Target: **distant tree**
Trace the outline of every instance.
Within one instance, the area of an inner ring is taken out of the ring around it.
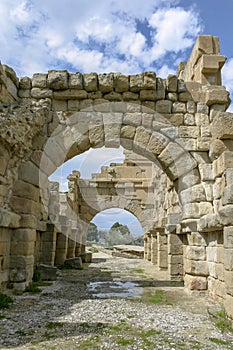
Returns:
[[[130,231],[127,225],[123,225],[118,222],[114,223],[110,229],[110,231],[120,230],[118,231],[120,231],[122,235],[131,235],[130,232]]]
[[[87,240],[91,242],[98,242],[98,230],[97,226],[93,223],[91,222],[88,227],[87,234]]]

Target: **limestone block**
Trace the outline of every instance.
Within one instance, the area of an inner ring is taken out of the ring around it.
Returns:
[[[186,151],[196,151],[197,149],[197,140],[193,138],[176,138],[176,142]],[[192,152],[192,157],[194,153],[195,152]],[[194,156],[193,158],[195,158]]]
[[[94,111],[99,112],[105,113],[110,112],[110,104],[107,100],[103,99],[97,99],[95,100],[94,101]],[[80,108],[81,106],[82,100],[81,102],[80,100]]]
[[[183,92],[180,92],[179,95],[178,99],[181,103],[182,102],[192,101],[193,99],[192,95],[187,91]]]
[[[187,259],[197,261],[205,261],[206,259],[206,248],[203,246],[186,246],[186,249],[184,251],[184,257]]]
[[[126,126],[122,126],[121,131],[121,139],[133,139],[135,135],[136,129],[134,126],[128,125],[124,125]]]
[[[19,227],[20,216],[7,210],[3,208],[0,208],[0,227],[10,227],[15,228]]]
[[[196,112],[197,110],[197,106],[195,102],[193,101],[188,101],[186,105],[187,109],[187,113],[191,113],[192,114]]]
[[[233,152],[229,151],[225,151],[225,152],[221,154],[219,158],[217,160],[213,161],[213,166],[214,176],[217,177],[221,176],[224,171],[228,168],[233,168]]]
[[[201,136],[202,138],[206,138],[211,136],[210,127],[208,126],[201,126]]]
[[[172,113],[181,113],[185,114],[187,111],[186,104],[183,102],[174,102],[173,105],[172,109]]]
[[[22,242],[18,241],[13,241],[11,244],[11,250],[10,252],[11,256],[25,255],[29,256],[34,254],[35,246],[35,242],[30,242],[26,241]]]
[[[209,151],[211,142],[213,140],[209,137],[198,137],[197,142],[197,150],[200,151]]]
[[[211,214],[212,214],[213,210],[211,203],[207,202],[202,202],[200,203],[195,203],[185,204],[183,207],[183,219],[192,218],[199,218],[204,215]]]
[[[192,126],[195,125],[195,119],[194,114],[188,113],[187,112],[184,116],[184,124],[188,126]]]
[[[40,88],[42,89],[47,87],[47,76],[49,75],[45,74],[37,73],[33,75],[32,82],[32,88]]]
[[[68,266],[69,268],[76,269],[81,269],[83,268],[82,261],[81,257],[78,257],[74,258],[66,259],[64,263],[64,266]]]
[[[233,226],[228,226],[230,227],[224,227],[224,248],[231,249],[233,249]]]
[[[208,286],[207,279],[206,277],[197,276],[193,276],[188,274],[185,274],[184,278],[184,282],[185,288],[186,288],[192,291],[193,290],[199,290],[197,291],[207,290]]]
[[[166,80],[166,83],[167,91],[172,92],[176,92],[177,90],[178,79],[176,75],[173,75],[169,74]]]
[[[213,195],[213,185],[214,184],[210,183],[203,182],[202,184],[205,192],[206,200],[211,202],[212,201],[214,200]]]
[[[221,140],[217,139],[216,140],[212,140],[210,144],[209,155],[211,160],[217,159],[223,152],[228,150],[225,144]]]
[[[143,101],[147,100],[148,101],[154,101],[158,100],[158,95],[156,90],[140,90],[140,100]]]
[[[39,201],[39,197],[40,193],[39,188],[33,185],[28,183],[21,180],[17,180],[14,185],[13,191],[13,195],[15,196],[27,198],[31,199],[35,201]]]
[[[225,299],[226,295],[226,288],[225,283],[221,282],[221,281],[210,276],[208,278],[208,291],[210,296],[215,299],[221,299],[218,301],[222,302]]]
[[[59,100],[67,100],[78,99],[76,100],[86,99],[87,97],[87,93],[85,90],[67,89],[66,90],[62,90],[56,91],[54,93],[54,99]]]
[[[122,101],[122,97],[121,93],[115,92],[113,91],[109,93],[104,95],[104,99],[111,101]]]
[[[74,89],[82,90],[83,88],[83,77],[81,73],[77,72],[75,73],[69,73],[69,78],[68,87]]]
[[[29,90],[25,90],[22,89],[18,90],[18,96],[23,99],[24,98],[30,98],[31,96],[31,91]]]
[[[156,73],[154,72],[146,72],[144,73],[143,74],[143,80],[144,84],[143,88],[146,89],[150,89],[155,90],[156,88]]]
[[[196,261],[184,258],[184,270],[186,274],[197,276],[208,276],[209,274],[209,266],[207,262],[205,261]]]
[[[104,128],[105,136],[105,147],[119,147],[120,145],[120,134],[122,123],[122,114],[120,113],[113,113],[112,115],[108,114],[107,115],[103,115]]]
[[[12,196],[10,200],[10,204],[12,209],[17,213],[27,214],[31,214],[37,217],[40,212],[40,207],[39,203],[38,203],[26,198]]]
[[[54,90],[58,90],[67,89],[68,87],[68,72],[65,70],[55,71],[57,70],[51,70],[48,72],[47,83],[48,87]]]
[[[233,204],[233,185],[228,185],[230,186],[226,186],[223,191],[222,196],[222,204],[223,206],[229,204]]]
[[[225,272],[224,265],[222,263],[219,263],[215,264],[215,272],[217,277],[215,277],[219,279],[219,280],[224,282],[225,280]]]
[[[126,113],[127,111],[127,103],[123,102],[112,102],[111,105],[113,114],[114,113]]]
[[[214,179],[213,168],[212,164],[207,164],[201,163],[203,164],[199,164],[199,166],[198,166],[202,182],[203,181],[213,181]]]
[[[227,294],[231,294],[229,295],[233,296],[233,272],[231,271],[229,271],[225,270],[225,278],[226,290]]]
[[[37,270],[40,274],[41,276],[41,280],[44,281],[53,281],[57,279],[57,268],[55,267],[43,264],[41,264],[37,267]]]
[[[159,114],[160,113],[170,114],[172,109],[172,102],[167,100],[160,100],[156,102],[156,110]]]
[[[208,246],[207,248],[206,246],[207,261],[209,262],[213,262],[217,263],[218,261],[218,252],[217,247]]]
[[[30,78],[28,77],[22,77],[20,80],[19,84],[19,88],[23,90],[27,90],[31,89],[31,85],[32,83]]]
[[[143,74],[139,74],[135,75],[131,75],[130,78],[130,91],[137,92],[143,89],[145,90],[144,83],[144,79]]]
[[[164,80],[160,78],[156,78],[156,88],[157,96],[157,100],[164,100],[165,98],[165,80]]]
[[[174,113],[172,114],[166,115],[166,117],[170,122],[171,124],[175,126],[179,126],[183,124],[184,116],[183,114],[179,113]]]
[[[143,127],[140,127],[140,126],[136,128],[136,132],[134,140],[134,142],[140,146],[140,148],[145,149],[147,148],[149,141],[151,137],[151,135],[150,131],[149,131]]]
[[[124,101],[135,101],[139,99],[139,95],[136,93],[131,92],[129,91],[125,91],[127,92],[123,92],[122,96]]]
[[[229,93],[224,86],[207,85],[202,87],[204,98],[205,103],[209,106],[215,104],[223,104],[227,106],[228,107],[230,103]]]
[[[59,100],[53,99],[52,104],[52,110],[55,111],[67,111],[68,107],[67,101],[61,100]]]
[[[32,88],[31,93],[32,98],[38,99],[51,98],[53,97],[53,91],[51,89],[45,88]]]
[[[182,256],[180,256],[168,255],[168,270],[170,275],[179,275],[183,276],[183,260]]]
[[[233,185],[233,168],[228,168],[224,173],[225,177],[224,175],[223,182],[223,186],[225,186],[225,181],[227,186],[229,185]]]
[[[92,91],[97,91],[97,82],[98,84],[97,74],[95,73],[86,73],[88,74],[83,74],[84,84],[84,89],[89,92]]]
[[[68,100],[68,105],[67,107],[68,111],[79,111],[80,107],[80,102],[77,100]],[[91,101],[87,100],[90,102],[93,102]]]
[[[222,112],[216,111],[212,111],[211,114],[213,121],[211,125],[211,129],[212,135],[214,138],[223,139],[233,139],[233,113]]]
[[[223,225],[233,225],[233,205],[227,205],[220,209],[218,215],[219,213],[220,223]]]
[[[226,311],[228,317],[232,320],[233,320],[233,296],[227,294],[224,299],[224,307]]]
[[[233,249],[224,249],[223,257],[225,258],[223,258],[224,266],[225,270],[230,271],[232,271],[233,273]]]
[[[124,75],[119,73],[115,73],[114,76],[114,88],[116,92],[128,92],[129,88],[129,77],[128,75]]]
[[[174,92],[168,92],[167,95],[167,100],[169,100],[173,102],[176,102],[178,99],[178,94]]]
[[[27,279],[27,270],[25,269],[20,269],[22,270],[16,269],[12,269],[10,272],[9,280],[12,282],[17,282],[17,283],[21,282],[25,282]]]
[[[199,136],[200,132],[200,128],[197,126],[180,126],[179,129],[179,136],[182,138],[197,138]]]
[[[170,142],[166,147],[158,156],[159,161],[160,161],[165,168],[166,168],[179,157],[185,152],[183,148],[178,145],[178,144],[174,142]]]
[[[95,147],[94,148],[98,147],[102,147],[104,144],[104,135],[105,137],[104,131],[104,127],[103,125],[99,125],[91,123],[90,125],[89,123],[89,136],[91,147]]]
[[[34,262],[34,256],[32,255],[30,256],[11,256],[10,261],[10,268],[13,269],[27,269],[25,268],[29,267],[33,266]]]
[[[171,244],[173,245],[169,244],[168,247],[168,254],[175,255],[182,255],[183,253],[183,248],[181,244]]]
[[[205,238],[206,237],[202,234],[198,232],[191,232],[191,233],[187,235],[188,240],[188,244],[191,246],[201,246],[203,247],[207,245]]]
[[[128,125],[136,126],[136,127],[141,125],[142,121],[142,114],[140,113],[126,113],[125,115],[124,113],[123,120],[123,124]]]
[[[169,140],[166,136],[162,135],[162,134],[155,131],[154,131],[151,136],[148,144],[147,149],[155,155],[159,155],[166,146],[168,144]]]
[[[92,253],[90,252],[83,252],[85,253],[81,253],[80,256],[82,260],[83,263],[91,263],[92,261]]]
[[[4,176],[5,172],[7,167],[8,161],[5,157],[1,156],[0,157],[0,175]]]
[[[146,128],[150,128],[149,129],[152,127],[153,115],[154,114],[148,113],[142,113],[142,126]]]
[[[198,184],[188,189],[186,189],[180,192],[180,199],[182,204],[184,204],[194,202],[204,202],[206,201],[206,197],[204,188],[203,188],[202,184]]]
[[[197,165],[195,160],[187,153],[184,153],[181,157],[175,160],[175,162],[170,165],[169,164],[168,170],[169,174],[173,180],[174,180],[188,173],[190,173],[190,170],[194,169],[196,166]],[[192,171],[190,175],[192,176]]]

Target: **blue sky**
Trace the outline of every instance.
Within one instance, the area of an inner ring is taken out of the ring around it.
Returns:
[[[220,36],[221,53],[228,58],[223,70],[223,83],[233,94],[233,45],[232,26],[233,0],[97,0],[0,0],[1,27],[0,36],[0,58],[1,62],[10,66],[15,70],[18,76],[31,76],[37,72],[46,72],[50,69],[66,69],[70,71],[91,72],[121,72],[127,74],[139,73],[143,71],[154,70],[158,76],[164,78],[170,73],[175,73],[179,62],[187,60],[196,38],[200,34],[207,34]],[[81,168],[83,176],[87,177],[92,172],[98,171],[101,165],[105,165],[114,160],[123,160],[122,149],[118,150],[99,152],[93,157],[93,151],[83,154],[80,159],[74,159],[56,173],[54,179],[60,178],[62,183],[66,184],[66,177],[72,170]]]

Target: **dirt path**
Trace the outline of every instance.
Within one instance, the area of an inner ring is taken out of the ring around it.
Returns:
[[[156,271],[150,263],[139,259],[132,259],[118,258],[102,253],[95,253],[93,257],[93,262],[83,270],[60,270],[58,280],[49,286],[41,287],[42,292],[38,294],[25,293],[19,296],[14,296],[14,305],[0,314],[0,349],[32,350],[39,349],[81,349],[86,350],[99,349],[108,350],[123,349],[134,350],[167,349],[233,349],[233,337],[231,333],[221,333],[209,315],[209,310],[213,315],[221,309],[219,305],[205,297],[199,298],[185,294],[183,288],[170,283],[167,279],[166,273]]]

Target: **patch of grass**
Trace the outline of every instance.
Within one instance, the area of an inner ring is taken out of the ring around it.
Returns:
[[[144,270],[142,269],[134,269],[133,272],[141,274],[144,274]]]
[[[132,339],[128,339],[118,338],[116,341],[118,344],[119,345],[125,346],[132,345],[134,344],[134,340]]]
[[[93,253],[98,253],[99,251],[99,249],[95,247],[90,247],[92,248],[88,248],[89,251]]]
[[[0,309],[4,309],[9,308],[12,303],[13,303],[13,299],[9,296],[6,295],[2,293],[0,293]]]
[[[213,314],[208,311],[209,314],[213,320],[217,328],[223,333],[228,331],[229,332],[233,332],[233,330],[232,325],[230,321],[227,317],[226,312],[225,310],[221,310]]]
[[[161,290],[157,289],[153,294],[149,291],[150,292],[144,292],[142,296],[142,301],[155,304],[164,304],[171,305],[171,304],[167,298],[166,299],[165,294],[163,290]]]
[[[49,329],[54,329],[58,327],[62,327],[64,325],[62,323],[58,322],[49,322],[46,324],[46,328]]]
[[[33,282],[31,283],[25,288],[24,292],[28,292],[34,294],[40,293],[42,290],[39,288],[38,287],[37,283]]]
[[[27,334],[23,331],[22,331],[18,330],[20,331],[16,331],[17,334],[21,336],[26,336]]]
[[[24,292],[17,290],[15,290],[11,293],[15,296],[21,296],[23,293]]]
[[[223,345],[227,346],[232,344],[231,343],[230,341],[224,341],[220,339],[216,338],[209,338],[209,340],[215,344],[219,345]]]

